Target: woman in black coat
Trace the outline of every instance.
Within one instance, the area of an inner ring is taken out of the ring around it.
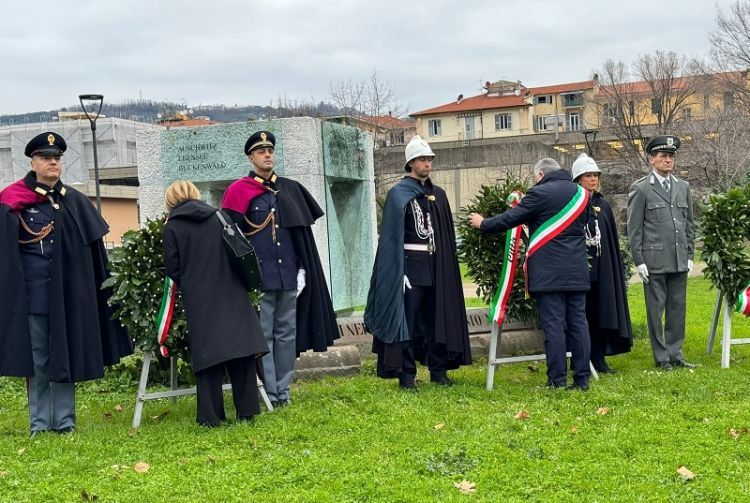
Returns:
[[[590,192],[589,208],[586,214],[586,238],[591,288],[586,297],[586,311],[591,341],[591,361],[597,371],[603,373],[614,373],[605,360],[605,356],[629,352],[633,342],[627,299],[627,289],[616,224],[611,207],[598,190],[601,172],[594,160],[584,153],[577,158],[572,167],[572,174],[574,181]]]
[[[216,209],[201,201],[198,189],[189,181],[176,181],[166,190],[165,199],[169,215],[163,234],[164,260],[167,274],[180,287],[188,326],[188,339],[197,386],[197,423],[207,426],[216,426],[225,419],[222,389],[224,375],[227,371],[231,381],[237,420],[249,421],[260,412],[259,406],[255,360],[268,352],[258,319],[241,280],[234,271],[222,237],[223,226],[216,214]]]

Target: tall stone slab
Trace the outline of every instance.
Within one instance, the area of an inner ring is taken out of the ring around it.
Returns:
[[[163,196],[167,186],[175,180],[184,179],[194,182],[200,190],[205,201],[218,207],[225,189],[233,181],[248,174],[252,168],[243,150],[246,139],[254,132],[262,129],[271,131],[276,137],[276,173],[302,183],[318,202],[327,214],[312,227],[336,311],[365,304],[376,240],[376,216],[372,141],[369,135],[355,128],[333,124],[310,118],[291,118],[138,132],[137,141],[140,186],[139,191],[141,221],[161,217],[164,212]]]

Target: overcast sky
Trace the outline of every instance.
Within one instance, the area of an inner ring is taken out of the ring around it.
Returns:
[[[266,105],[284,95],[290,100],[330,101],[330,82],[366,78],[375,70],[393,85],[406,110],[413,112],[452,101],[459,94],[476,95],[485,80],[521,80],[526,87],[587,80],[609,58],[631,63],[639,54],[668,49],[688,56],[706,54],[709,32],[713,29],[716,4],[709,0],[308,0],[130,0],[96,1],[66,0],[22,2],[15,0],[3,3],[0,18],[0,115],[53,109],[77,103],[79,93],[101,93],[111,103],[138,98],[184,102],[193,107],[201,104]],[[726,8],[731,0],[719,0],[718,5]]]

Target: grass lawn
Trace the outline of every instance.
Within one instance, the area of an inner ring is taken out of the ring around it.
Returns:
[[[634,284],[630,293],[632,318],[638,335],[633,353],[609,359],[618,372],[593,383],[589,392],[544,389],[544,365],[519,364],[498,369],[494,392],[484,390],[485,367],[481,362],[452,374],[457,384],[449,389],[422,382],[418,394],[400,393],[395,382],[376,379],[372,362],[366,364],[361,377],[333,378],[294,386],[294,404],[271,414],[262,414],[252,425],[231,423],[212,431],[194,425],[195,398],[147,403],[141,429],[130,432],[136,387],[122,387],[113,378],[78,386],[78,433],[28,438],[27,412],[21,380],[0,378],[0,501],[8,501],[438,501],[748,501],[750,490],[750,347],[735,347],[731,369],[720,370],[718,351],[707,357],[704,346],[715,295],[704,279],[689,280],[686,357],[702,366],[695,371],[656,372],[645,335],[642,289]],[[750,337],[750,322],[735,316],[736,337]],[[463,495],[453,484],[465,480],[475,484],[475,492]],[[683,465],[696,476],[685,482],[676,471]],[[136,463],[147,463],[148,471],[136,471]],[[528,411],[526,421],[514,418],[521,411]],[[420,378],[427,380],[426,370],[420,368]]]

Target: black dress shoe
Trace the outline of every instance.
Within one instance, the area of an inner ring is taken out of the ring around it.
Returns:
[[[412,392],[416,392],[417,390],[416,384],[415,384],[414,380],[400,380],[399,383],[400,388],[403,390]]]
[[[660,362],[657,364],[657,368],[661,369],[659,370],[669,371],[673,370],[673,367],[670,362],[664,361],[665,362]]]
[[[607,363],[603,363],[599,365],[594,365],[595,370],[600,374],[615,374],[616,372],[615,370],[610,367],[609,367]]]
[[[30,438],[32,438],[32,439],[40,436],[44,433],[48,432],[50,430],[32,430],[30,433]]]
[[[573,384],[568,387],[569,390],[579,390],[585,392],[589,390],[589,385],[587,384]]]
[[[453,385],[453,381],[445,374],[440,374],[436,375],[432,376],[431,377],[430,381],[436,384],[446,386],[451,386]]]
[[[278,407],[282,407],[287,406],[291,404],[291,399],[287,398],[283,398],[285,399],[279,399],[278,402]]]
[[[680,367],[684,368],[691,369],[697,368],[698,365],[690,363],[684,360],[675,360],[670,362],[673,367]]]
[[[270,402],[272,408],[274,409],[278,408],[279,404],[278,401],[272,400]]]
[[[76,430],[75,426],[70,426],[55,430],[55,433],[62,435],[70,434],[76,432]]]

